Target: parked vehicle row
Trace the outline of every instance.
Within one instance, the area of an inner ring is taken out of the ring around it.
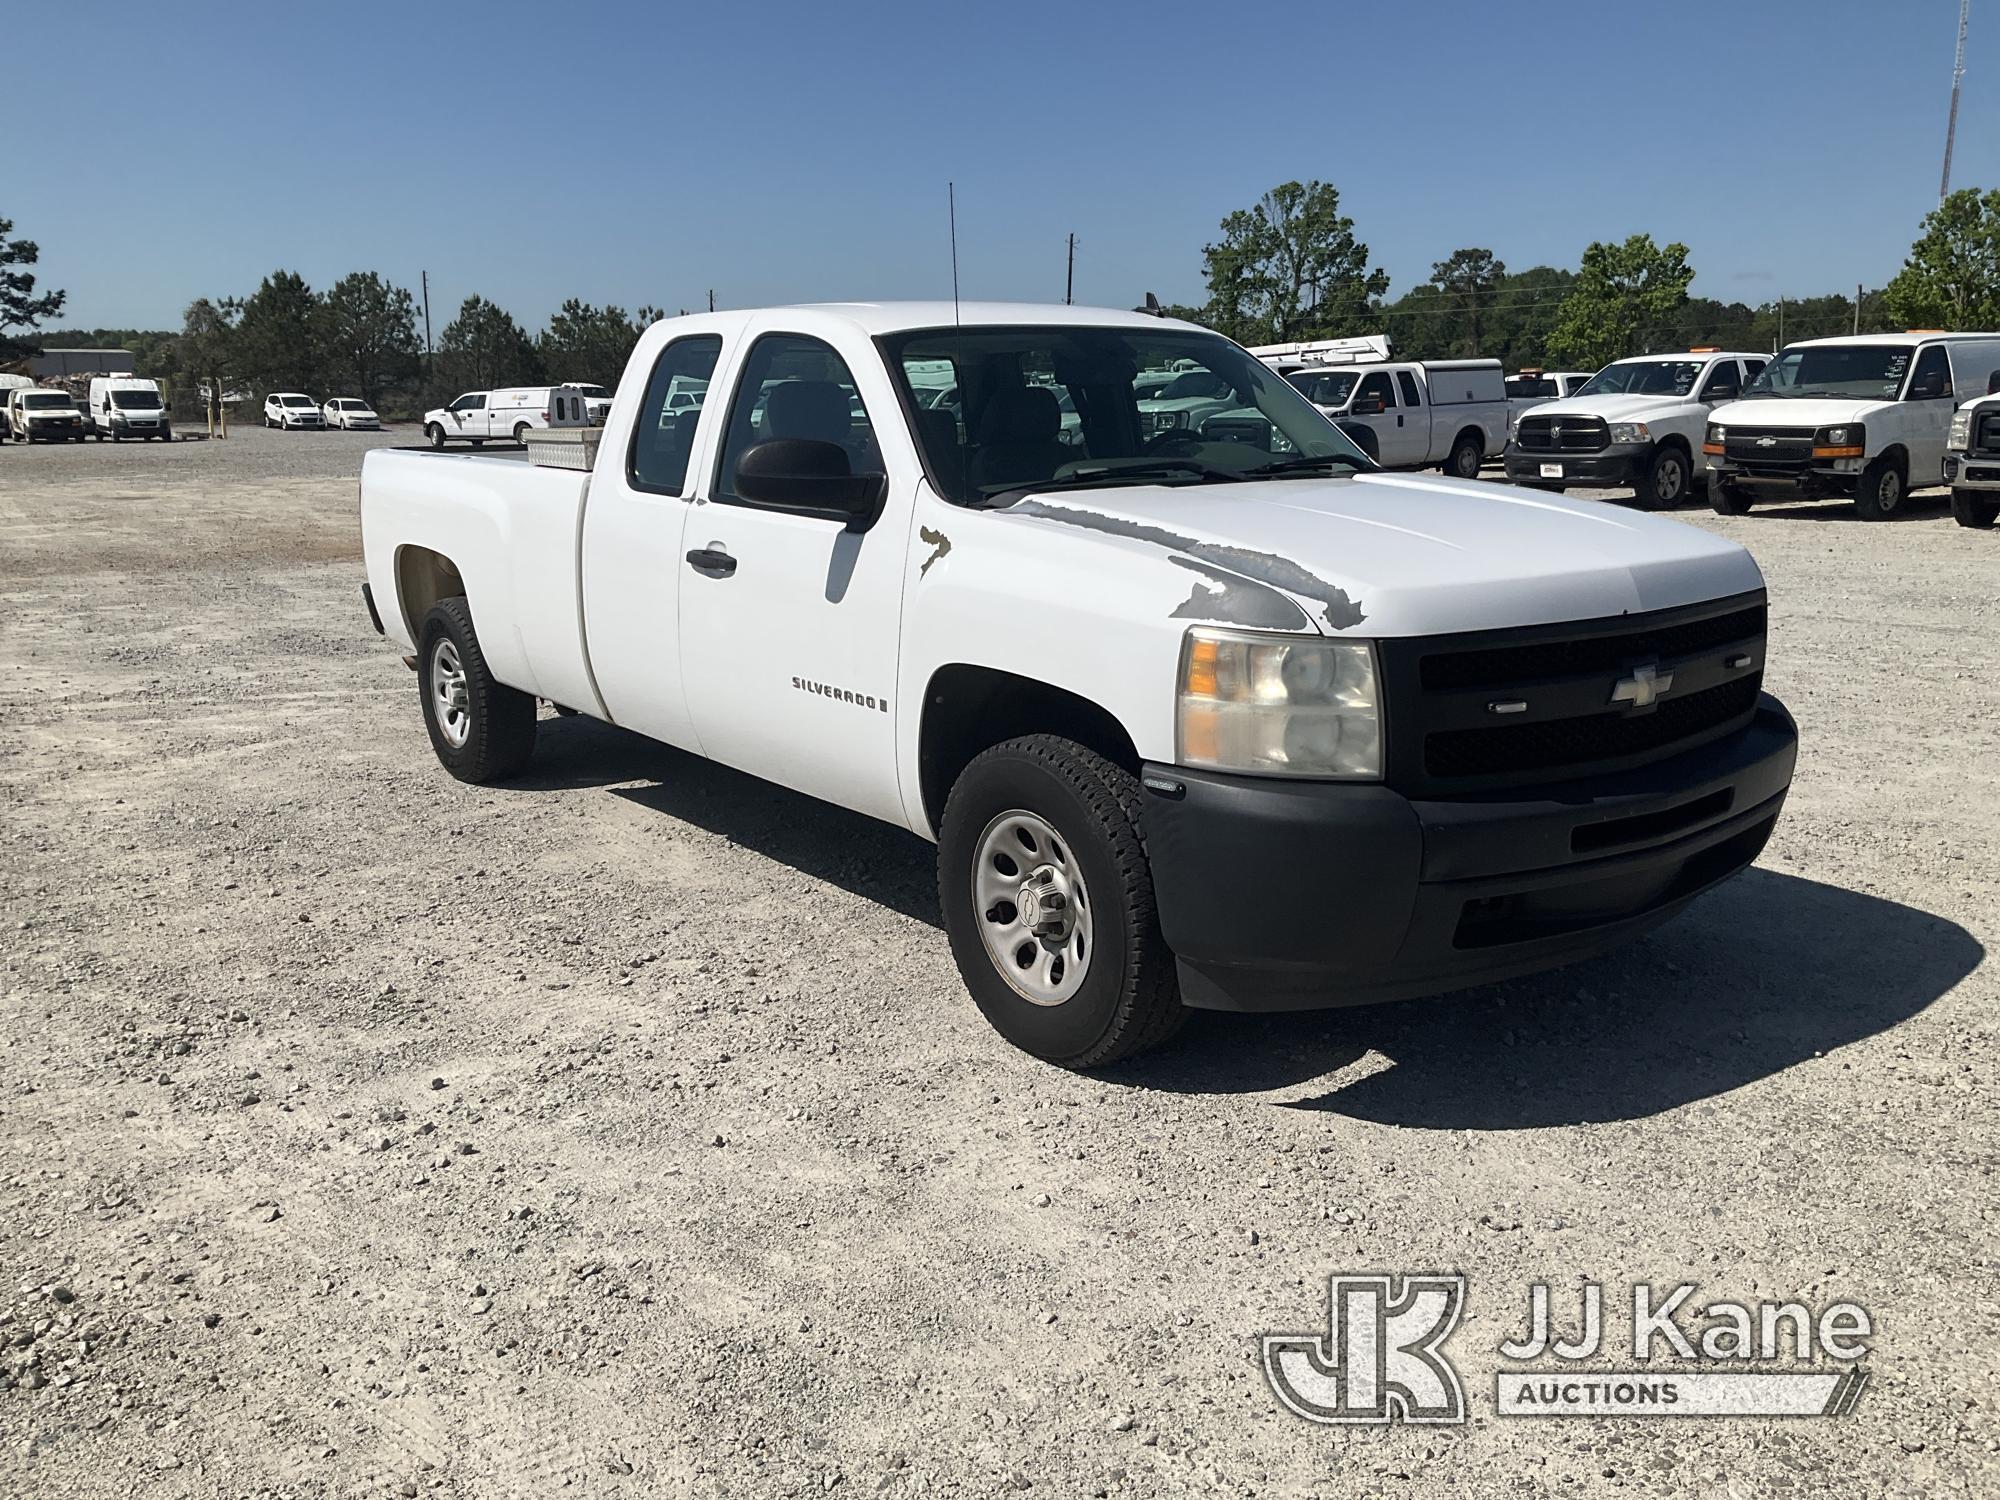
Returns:
[[[1099,309],[943,302],[719,312],[657,322],[639,338],[587,476],[538,464],[470,463],[378,448],[362,462],[363,598],[375,626],[411,664],[435,756],[454,777],[479,784],[520,774],[536,746],[538,696],[933,840],[943,925],[966,989],[997,1030],[1029,1052],[1069,1067],[1099,1066],[1169,1037],[1189,1006],[1268,1010],[1399,999],[1539,971],[1629,942],[1756,858],[1783,808],[1796,752],[1793,720],[1761,687],[1767,642],[1764,579],[1737,543],[1676,521],[1460,480],[1385,473],[1300,389],[1226,339],[1187,323]],[[1474,385],[1434,367],[1412,369],[1424,414]],[[702,381],[702,403],[671,409],[686,381]],[[1147,397],[1137,382],[1156,369],[1175,373]],[[1190,373],[1211,395],[1168,395]]]

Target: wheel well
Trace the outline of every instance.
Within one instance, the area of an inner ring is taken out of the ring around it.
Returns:
[[[1884,448],[1882,452],[1863,467],[1872,467],[1874,463],[1878,463],[1887,460],[1893,461],[1907,477],[1908,469],[1908,453],[1903,444],[1891,444]]]
[[[1692,449],[1688,440],[1680,434],[1669,434],[1660,439],[1657,446],[1664,448],[1669,447],[1677,449],[1685,456],[1692,456]]]
[[[464,582],[457,566],[448,558],[434,550],[418,546],[407,546],[399,552],[396,563],[399,606],[411,641],[416,641],[420,623],[432,607],[443,598],[465,594]]]
[[[1475,425],[1469,425],[1460,431],[1453,441],[1453,449],[1461,442],[1469,436],[1478,446],[1483,456],[1484,452],[1485,435],[1482,429]]]
[[[919,750],[920,789],[926,817],[933,831],[939,827],[948,793],[962,770],[974,757],[996,744],[1028,734],[1051,733],[1075,740],[1136,774],[1141,760],[1125,727],[1105,708],[1068,690],[990,668],[955,663],[938,669],[925,692]]]

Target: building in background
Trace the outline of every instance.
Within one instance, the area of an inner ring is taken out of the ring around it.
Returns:
[[[131,375],[135,369],[135,357],[131,351],[120,349],[72,349],[46,348],[38,355],[31,356],[28,361],[29,372],[40,381],[71,375]]]

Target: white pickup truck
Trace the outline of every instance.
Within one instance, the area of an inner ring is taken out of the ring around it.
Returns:
[[[1951,486],[1951,508],[1958,525],[1975,529],[1991,529],[2000,518],[2000,368],[1988,374],[1987,393],[1965,402],[1952,417],[1943,469],[1944,481]]]
[[[1631,940],[1757,857],[1780,812],[1796,757],[1793,721],[1762,689],[1767,605],[1759,569],[1741,546],[1678,522],[1449,478],[1384,474],[1289,384],[1238,346],[1190,324],[1090,308],[945,303],[836,305],[695,315],[656,323],[638,341],[588,475],[502,459],[374,449],[363,460],[361,514],[370,616],[414,668],[431,745],[452,775],[479,783],[521,772],[541,731],[536,699],[617,724],[935,840],[942,922],[971,997],[1010,1041],[1066,1067],[1099,1065],[1165,1038],[1187,1006],[1295,1009],[1426,994],[1551,967]],[[1249,413],[1221,438],[1141,427],[1134,376],[1186,360],[1221,377]],[[958,410],[923,405],[912,370],[954,369]],[[699,409],[670,405],[692,378],[710,393]],[[1058,392],[1072,398],[1080,428],[1065,443]]]
[[[1390,360],[1388,341],[1378,335],[1356,338],[1256,347],[1249,351],[1281,373],[1383,467],[1393,469],[1439,468],[1462,479],[1476,479],[1486,456],[1500,456],[1508,443],[1510,411],[1501,362],[1491,359],[1406,362]]]

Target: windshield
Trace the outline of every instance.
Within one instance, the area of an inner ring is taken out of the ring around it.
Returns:
[[[607,398],[609,394],[607,390],[600,385],[584,384],[579,384],[572,387],[583,392],[587,397],[596,398]]]
[[[73,407],[73,400],[65,395],[54,393],[28,393],[19,398],[22,406],[36,409],[65,408]]]
[[[1374,467],[1351,441],[1271,369],[1219,336],[1192,331],[1052,326],[943,328],[890,335],[879,342],[918,419],[914,426],[929,476],[947,500],[978,504],[1017,490],[1063,485],[1214,483],[1236,479],[1280,465],[1306,473]],[[1185,381],[1212,395],[1213,409],[1142,410],[1133,382],[1141,371],[1171,368],[1177,360],[1187,363],[1162,394]],[[949,361],[958,380],[950,404],[924,406],[940,361]]]
[[[1868,345],[1819,345],[1784,349],[1745,391],[1745,398],[1840,397],[1855,399],[1894,399],[1902,385],[1913,354],[1913,346],[1872,344]]]
[[[289,407],[309,407],[314,404],[309,397],[302,395],[287,395],[279,398],[282,404]]]
[[[114,406],[122,410],[143,409],[158,409],[161,403],[156,391],[128,390],[114,390],[109,393],[110,399]]]
[[[1697,360],[1636,360],[1616,363],[1603,368],[1576,393],[1580,396],[1611,394],[1630,394],[1664,396],[1685,396],[1692,390],[1704,367],[1704,362]]]
[[[1288,377],[1291,384],[1318,407],[1343,407],[1359,377],[1358,370],[1326,373],[1295,372]]]

